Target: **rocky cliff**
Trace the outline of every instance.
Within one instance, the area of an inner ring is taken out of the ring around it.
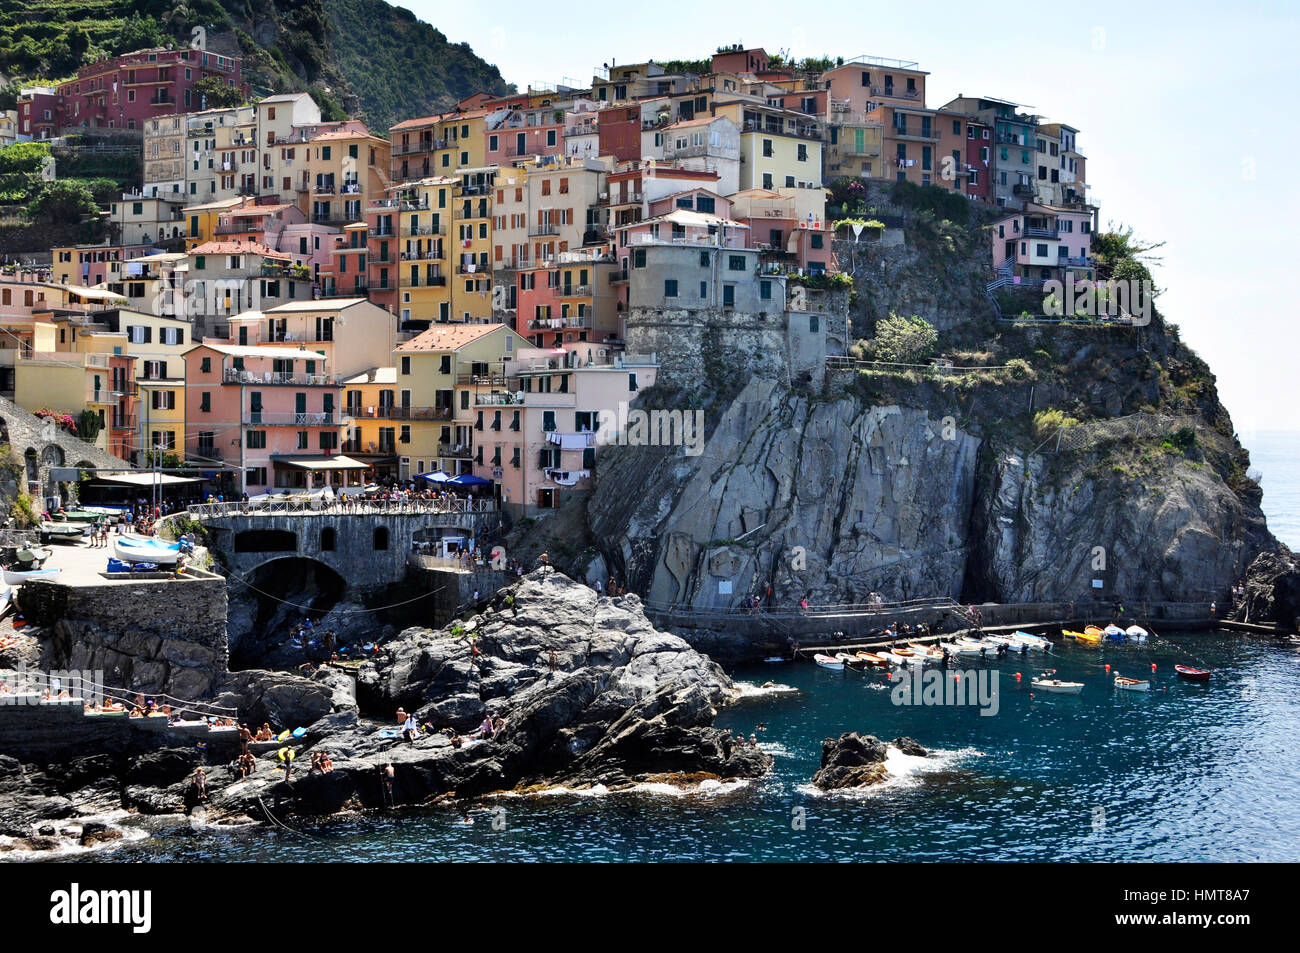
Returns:
[[[697,387],[654,388],[637,406],[706,406],[707,444],[698,457],[663,448],[606,448],[586,514],[601,573],[612,572],[653,603],[709,608],[736,606],[747,594],[768,595],[774,607],[862,602],[875,590],[887,600],[948,596],[964,601],[1024,601],[1112,597],[1124,600],[1221,601],[1257,554],[1276,547],[1259,508],[1260,492],[1206,367],[1158,313],[1146,327],[999,321],[985,294],[987,244],[978,222],[965,227],[902,228],[902,241],[870,247],[836,242],[841,268],[857,276],[850,324],[868,343],[876,322],[891,311],[922,314],[940,331],[937,353],[955,364],[947,371],[866,365],[828,374],[825,387],[799,386],[756,372],[742,386],[697,375]]]

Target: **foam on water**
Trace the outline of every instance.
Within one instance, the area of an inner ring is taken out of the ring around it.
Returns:
[[[791,694],[799,694],[799,689],[788,685],[776,683],[757,685],[750,682],[738,681],[733,684],[739,692],[738,699],[767,697],[772,695]]]
[[[966,748],[954,750],[932,750],[927,757],[908,755],[890,743],[887,748],[884,764],[888,777],[878,784],[863,788],[824,791],[810,783],[798,784],[795,790],[806,796],[857,799],[869,798],[922,784],[927,776],[949,770],[959,762],[974,757],[982,757],[984,753],[974,748]]]

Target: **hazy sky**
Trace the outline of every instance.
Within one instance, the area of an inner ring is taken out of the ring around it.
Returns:
[[[936,0],[925,5],[823,1],[807,6],[758,0],[747,4],[669,0],[643,5],[472,4],[409,0],[403,4],[457,42],[467,42],[521,89],[529,83],[590,82],[593,65],[708,56],[723,43],[739,42],[795,55],[872,55],[917,61],[928,73],[928,105],[940,105],[957,94],[993,96],[1025,104],[1032,112],[1076,126],[1101,221],[1132,224],[1140,237],[1167,241],[1155,280],[1168,291],[1158,305],[1212,368],[1239,433],[1248,440],[1254,430],[1300,430],[1300,366],[1296,365],[1297,309],[1285,291],[1285,281],[1300,278],[1300,260],[1286,257],[1286,228],[1300,228],[1300,129],[1293,103],[1300,84],[1300,3],[1208,3],[976,4]]]

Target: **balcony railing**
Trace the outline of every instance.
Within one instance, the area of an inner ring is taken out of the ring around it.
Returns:
[[[1029,238],[1040,238],[1055,239],[1059,238],[1059,229],[1054,227],[1050,228],[1040,227],[1027,227],[1023,231],[1023,236]]]
[[[572,286],[565,286],[560,289],[558,295],[560,297],[589,297],[592,293],[592,289],[590,285],[574,285]]]
[[[360,419],[411,420],[449,420],[452,415],[452,407],[418,407],[394,405],[380,405],[363,407],[349,406],[348,415]]]
[[[291,412],[267,412],[245,411],[243,423],[247,425],[270,426],[298,426],[302,427],[337,426],[341,424],[341,418],[336,412]]]
[[[421,251],[413,252],[402,251],[399,256],[399,261],[416,261],[439,260],[444,258],[442,242],[436,243],[431,243],[429,247]]]
[[[539,225],[533,225],[529,227],[528,232],[529,237],[555,236],[559,234],[559,225],[555,224],[547,223]]]
[[[226,368],[223,374],[223,383],[230,384],[265,385],[320,386],[339,386],[343,379],[337,374],[297,374],[267,371],[261,373],[233,368]],[[286,349],[286,353],[293,353],[291,349]]]
[[[456,273],[458,274],[477,277],[489,275],[490,266],[484,263],[462,264],[456,265]]]
[[[311,269],[305,265],[273,264],[264,262],[261,267],[261,278],[285,278],[303,280],[311,280]]]
[[[447,282],[447,277],[440,274],[438,275],[421,275],[413,278],[407,277],[399,279],[401,285],[404,287],[416,288],[421,287],[445,287]]]
[[[876,86],[874,85],[870,87],[870,95],[898,99],[904,99],[914,101],[921,99],[921,93],[919,89],[912,89],[900,88],[892,86]]]
[[[475,405],[486,406],[518,405],[549,407],[576,407],[576,395],[571,393],[494,392],[486,394],[476,394],[474,400]]]
[[[440,443],[438,446],[437,455],[442,458],[452,458],[467,459],[472,457],[472,447],[468,444],[456,444]]]
[[[447,225],[441,222],[436,225],[405,226],[401,228],[401,236],[406,237],[431,236],[435,235],[444,236],[447,234]]]

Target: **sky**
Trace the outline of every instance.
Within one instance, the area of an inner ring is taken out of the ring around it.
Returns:
[[[1300,77],[1300,3],[1108,2],[1032,6],[935,0],[918,5],[822,0],[809,9],[763,0],[742,4],[660,0],[650,6],[522,4],[505,0],[486,15],[480,7],[437,0],[408,0],[401,4],[498,67],[517,87],[571,81],[589,85],[593,68],[603,63],[709,57],[719,45],[738,42],[800,57],[869,55],[917,61],[928,73],[926,105],[937,106],[960,94],[1009,99],[1046,118],[1076,126],[1101,224],[1132,225],[1138,238],[1165,242],[1154,277],[1165,292],[1157,306],[1216,373],[1220,395],[1246,445],[1257,431],[1300,430],[1299,309],[1286,290],[1291,279],[1300,282],[1300,261],[1286,257],[1289,229],[1300,231],[1300,167],[1300,123],[1292,118]]]

